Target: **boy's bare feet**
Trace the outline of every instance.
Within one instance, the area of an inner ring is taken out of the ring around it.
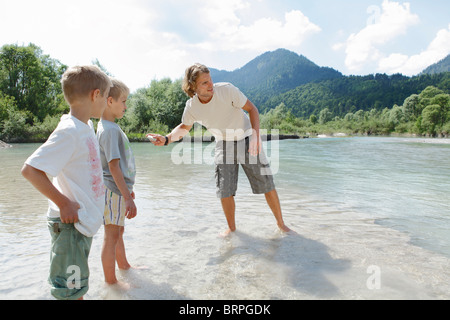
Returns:
[[[117,283],[106,283],[107,285],[116,290],[118,290],[127,291],[131,289],[131,285],[125,282],[119,281],[115,282]]]
[[[126,268],[119,268],[121,272],[122,271],[135,270],[146,270],[150,268],[146,266],[129,266],[129,267],[125,269]]]

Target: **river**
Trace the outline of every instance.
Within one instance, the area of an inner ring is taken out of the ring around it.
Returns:
[[[282,234],[276,227],[275,221],[262,195],[252,195],[247,179],[241,170],[236,202],[237,233],[225,239],[217,235],[227,227],[219,201],[215,195],[214,167],[211,156],[213,143],[173,144],[167,147],[155,147],[148,143],[132,143],[136,159],[137,175],[135,188],[138,217],[126,221],[125,242],[130,263],[141,268],[118,272],[119,279],[130,284],[132,289],[125,291],[104,285],[100,256],[103,234],[103,227],[94,238],[90,257],[91,279],[87,299],[152,299],[156,300],[191,299],[277,299],[282,300],[339,299],[450,299],[450,164],[450,141],[446,139],[397,138],[385,137],[351,137],[272,141],[264,144],[271,163],[285,221],[295,234]],[[22,163],[40,144],[16,144],[11,148],[1,150],[0,199],[0,299],[52,299],[46,279],[48,274],[50,237],[46,228],[47,200],[19,175]]]

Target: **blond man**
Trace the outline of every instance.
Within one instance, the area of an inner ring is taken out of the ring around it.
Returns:
[[[183,85],[183,89],[191,99],[187,101],[182,119],[182,123],[166,136],[151,134],[147,135],[154,138],[153,144],[160,146],[168,144],[181,139],[190,131],[195,122],[202,124],[214,135],[216,143],[215,157],[216,183],[217,196],[221,199],[222,206],[229,228],[221,235],[225,236],[236,230],[235,217],[235,202],[234,197],[237,190],[237,180],[239,164],[243,167],[251,185],[254,194],[264,194],[267,202],[273,213],[279,228],[285,232],[291,231],[283,221],[280,203],[268,162],[262,150],[262,144],[260,136],[260,123],[258,109],[240,90],[229,83],[220,83],[214,84],[211,78],[209,69],[201,64],[195,64],[186,69]],[[248,116],[244,112],[248,112]]]
[[[108,94],[112,84],[109,78],[97,66],[77,66],[67,70],[62,77],[62,86],[65,98],[70,107],[70,113],[63,116],[57,127],[45,143],[36,150],[26,161],[22,169],[23,176],[39,191],[49,199],[48,225],[52,239],[51,259],[49,281],[51,285],[51,293],[56,299],[69,300],[83,299],[89,287],[89,274],[88,259],[93,237],[101,226],[104,206],[104,190],[98,143],[95,134],[91,118],[100,118],[106,107]],[[47,174],[54,177],[53,183],[48,179]]]

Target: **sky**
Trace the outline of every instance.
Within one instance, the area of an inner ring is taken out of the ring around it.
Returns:
[[[212,68],[231,71],[241,67],[263,53],[281,48],[303,55],[320,66],[332,67],[346,75],[364,75],[377,73],[415,75],[450,54],[450,2],[446,0],[245,0],[41,0],[0,0],[0,46],[7,44],[27,45],[33,43],[41,48],[43,53],[69,66],[90,64],[97,59],[113,76],[122,80],[129,86],[132,92],[139,88],[148,87],[152,81],[168,77],[174,80],[183,77],[185,68],[194,63],[199,62]]]

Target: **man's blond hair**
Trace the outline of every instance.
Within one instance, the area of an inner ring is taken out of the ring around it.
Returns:
[[[108,97],[112,97],[113,99],[117,101],[122,95],[127,97],[130,93],[130,91],[128,87],[121,81],[117,79],[113,78],[110,78],[112,82],[113,85],[110,90],[109,95]]]
[[[210,73],[210,71],[206,66],[199,63],[197,63],[187,68],[185,72],[185,75],[182,86],[183,91],[191,98],[195,96],[195,94],[196,82],[199,76],[204,73]]]
[[[99,89],[102,96],[109,92],[112,83],[108,76],[96,66],[92,65],[93,66],[77,66],[69,68],[63,75],[61,81],[64,96],[69,104],[79,99],[82,99],[88,96],[94,90]]]

